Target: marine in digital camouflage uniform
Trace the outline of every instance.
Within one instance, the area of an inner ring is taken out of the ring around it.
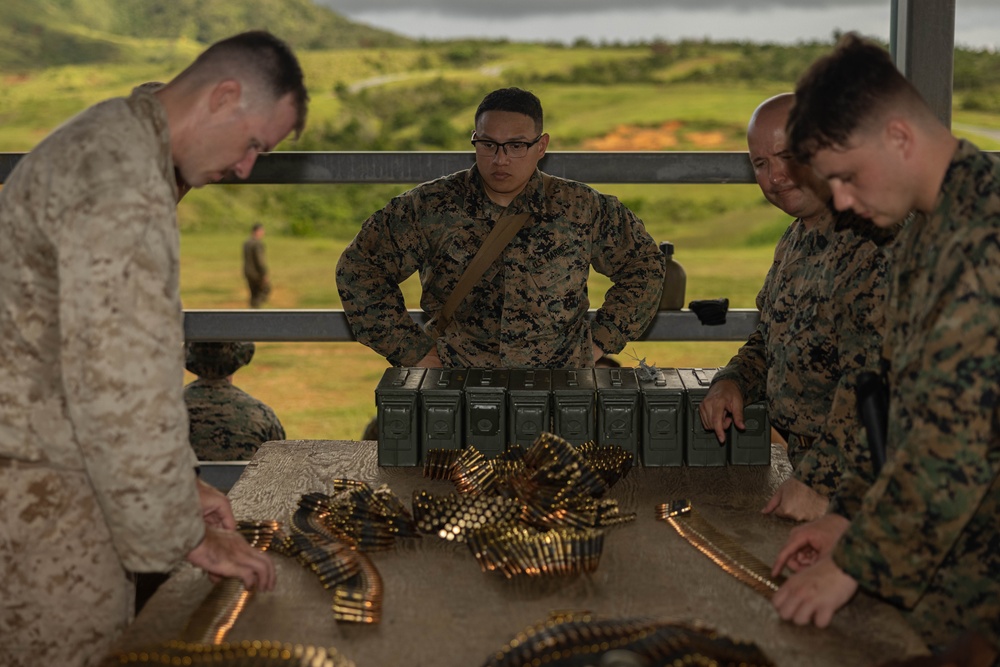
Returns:
[[[833,211],[828,186],[788,155],[785,125],[794,97],[786,93],[763,102],[754,113],[747,132],[750,156],[760,189],[773,205],[798,218],[789,226],[776,246],[773,264],[756,299],[761,318],[757,328],[725,368],[714,375],[713,388],[725,379],[737,383],[745,405],[766,399],[771,423],[785,436],[795,477],[827,499],[836,490],[845,467],[854,468],[867,479],[873,479],[869,452],[858,443],[855,392],[859,372],[880,369],[889,258],[887,249],[896,229],[882,230],[850,212]],[[710,411],[712,391],[700,407],[703,413]]]
[[[739,383],[748,403],[766,399],[772,424],[788,436],[788,453],[797,477],[828,496],[836,487],[840,472],[836,455],[823,458],[813,445],[824,435],[835,395],[845,393],[852,404],[859,371],[879,368],[889,261],[885,246],[892,238],[850,213],[825,212],[814,228],[807,230],[800,219],[791,224],[775,248],[774,262],[756,299],[762,317],[757,329],[724,369],[715,375],[714,382],[729,378]],[[849,456],[864,467],[868,453],[851,442]],[[857,425],[853,407],[835,416]]]
[[[889,378],[888,463],[874,486],[847,483],[837,496],[840,509],[859,508],[833,555],[834,561],[867,589],[909,610],[910,619],[932,645],[942,645],[967,628],[980,628],[1000,647],[1000,350],[997,343],[1000,330],[1000,160],[962,141],[949,167],[935,208],[926,215],[918,215],[901,237],[887,316],[894,324],[887,335],[885,350],[890,369]]]
[[[231,375],[251,361],[256,347],[252,342],[207,343],[186,344],[186,369],[199,378],[184,388],[184,398],[188,413],[190,428],[189,440],[198,460],[217,461],[249,460],[261,444],[269,440],[285,440],[284,428],[272,408],[232,384]]]
[[[917,213],[898,238],[894,252],[884,352],[889,371],[888,458],[873,485],[846,478],[828,516],[794,531],[776,564],[805,563],[772,598],[782,618],[823,624],[859,587],[902,607],[911,623],[935,650],[950,645],[950,655],[966,655],[952,664],[990,664],[1000,657],[1000,347],[1000,161],[952,135],[895,67],[884,49],[850,34],[801,78],[790,123],[791,147],[829,181],[838,207],[854,209],[883,228],[910,209]]]
[[[491,139],[496,155],[477,154],[477,166],[419,186],[395,198],[365,222],[357,236],[342,254],[337,267],[338,290],[355,337],[398,366],[417,366],[434,351],[445,367],[592,367],[602,353],[615,353],[641,334],[656,313],[664,272],[663,258],[641,221],[618,200],[577,182],[545,175],[535,169],[549,139],[541,130],[541,108],[532,94],[510,88],[487,96],[484,106],[499,93],[523,101],[527,95],[538,105],[535,120],[516,106],[477,111],[477,139]],[[528,221],[458,307],[451,322],[441,330],[439,313],[498,218],[506,214],[530,213]],[[422,310],[431,317],[423,330],[408,315],[399,284],[415,272],[420,272]],[[613,282],[591,323],[587,283],[591,266]],[[514,139],[529,145],[525,157],[509,157],[501,144]]]
[[[193,66],[154,93],[147,88],[97,104],[68,121],[21,159],[0,192],[0,453],[0,665],[95,665],[130,619],[135,599],[129,572],[167,571],[186,560],[219,576],[238,576],[249,586],[273,587],[273,564],[224,524],[236,525],[224,496],[197,483],[183,398],[183,325],[178,283],[179,249],[176,209],[180,182],[197,188],[231,170],[245,178],[257,155],[247,145],[271,146],[304,122],[305,92],[296,60],[286,46],[265,33],[250,33],[212,46]],[[268,64],[286,55],[297,71],[301,97],[267,90],[242,67],[250,48]],[[225,94],[210,113],[207,97],[214,92]],[[240,90],[253,92],[255,102],[246,104]]]

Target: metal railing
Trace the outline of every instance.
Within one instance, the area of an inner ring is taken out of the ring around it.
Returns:
[[[278,152],[260,156],[248,180],[233,183],[262,184],[419,183],[467,168],[475,161],[472,152]],[[699,184],[755,183],[753,171],[745,152],[551,152],[541,161],[540,168],[547,173],[588,183]],[[270,310],[185,310],[185,336],[190,341],[227,340],[309,342],[345,342],[355,340],[342,310]],[[688,310],[660,312],[640,340],[654,341],[742,341],[753,331],[759,319],[756,309],[735,309],[729,312],[725,325],[703,326],[694,314]],[[0,153],[0,182],[5,181],[23,153]],[[422,324],[426,317],[419,311],[410,311],[415,321]]]

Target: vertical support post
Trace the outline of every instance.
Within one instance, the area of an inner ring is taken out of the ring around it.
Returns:
[[[897,68],[914,85],[936,114],[947,127],[951,127],[955,17],[956,0],[891,0],[890,51]]]

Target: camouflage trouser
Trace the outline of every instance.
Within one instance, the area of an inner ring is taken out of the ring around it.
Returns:
[[[102,659],[109,646],[131,620],[135,589],[120,563],[87,476],[81,471],[59,470],[0,458],[0,666],[13,667],[32,665],[94,665]]]
[[[249,304],[251,308],[260,308],[270,295],[271,287],[268,282],[259,280],[252,280],[248,278],[248,285],[250,292],[250,299]]]

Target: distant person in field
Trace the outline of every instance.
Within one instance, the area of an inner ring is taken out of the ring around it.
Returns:
[[[186,369],[198,378],[184,388],[184,396],[189,418],[190,442],[198,459],[205,461],[238,461],[249,460],[263,442],[286,439],[285,432],[281,422],[270,407],[237,387],[232,382],[233,373],[249,363],[256,350],[253,342],[196,342],[186,344]]]
[[[251,229],[250,237],[243,243],[243,272],[250,292],[249,307],[254,308],[260,308],[270,295],[271,289],[270,275],[266,259],[266,249],[263,240],[265,233],[264,225],[256,222]]]
[[[794,219],[776,246],[773,263],[756,300],[760,316],[759,326],[725,368],[717,373],[699,410],[703,426],[724,441],[731,422],[742,429],[744,405],[766,399],[771,422],[786,441],[794,472],[779,488],[764,511],[799,520],[811,520],[823,514],[847,467],[871,479],[874,473],[867,448],[857,441],[860,424],[855,408],[857,377],[864,370],[878,371],[885,325],[884,308],[887,293],[889,261],[886,248],[897,228],[879,229],[850,211],[836,212],[828,185],[790,155],[785,127],[795,96],[786,93],[764,101],[750,117],[747,135],[749,154],[758,185],[767,200]]]
[[[0,666],[53,665],[77,667],[97,664],[129,622],[134,604],[133,573],[170,571],[185,560],[216,577],[238,577],[248,589],[270,590],[276,582],[273,562],[239,535],[227,497],[197,479],[183,396],[183,314],[179,290],[179,242],[176,211],[180,183],[197,188],[231,175],[246,179],[258,155],[304,127],[308,98],[298,60],[285,43],[265,31],[252,31],[213,44],[165,86],[103,101],[67,120],[19,161],[0,193],[0,461]]]
[[[587,185],[544,174],[537,168],[550,142],[544,130],[541,102],[531,92],[509,87],[488,94],[477,109],[472,137],[476,163],[469,169],[423,184],[397,197],[363,223],[362,228],[340,257],[336,273],[339,293],[355,337],[400,367],[590,367],[606,353],[617,353],[643,332],[656,313],[664,274],[663,256],[640,219],[613,196],[603,195]],[[505,247],[500,242],[493,258],[460,301],[451,295],[493,229],[523,224]],[[429,319],[423,328],[409,316],[399,284],[414,273],[419,273],[422,288],[421,307]],[[591,267],[613,281],[594,319],[589,318],[588,278]]]

